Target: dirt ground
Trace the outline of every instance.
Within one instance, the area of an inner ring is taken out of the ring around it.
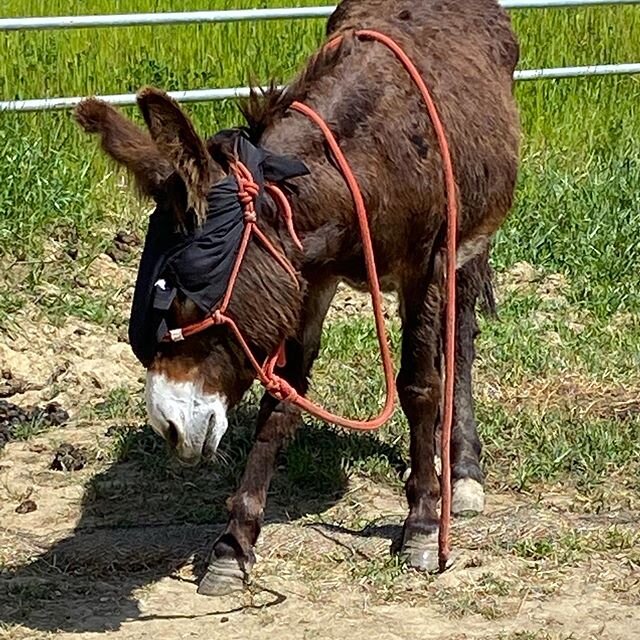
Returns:
[[[455,522],[452,541],[459,555],[452,569],[437,578],[406,571],[388,552],[393,539],[398,536],[405,511],[401,489],[352,474],[333,495],[307,496],[292,512],[286,487],[276,485],[257,553],[259,558],[252,583],[246,593],[215,599],[196,595],[196,580],[202,571],[211,542],[223,524],[222,500],[234,481],[214,466],[187,471],[154,462],[158,445],[151,435],[138,431],[114,453],[113,418],[98,409],[114,388],[127,388],[136,398],[141,389],[142,373],[127,344],[110,332],[76,320],[53,327],[26,307],[12,330],[0,335],[0,367],[27,385],[7,399],[21,406],[57,400],[71,413],[69,425],[9,443],[0,452],[0,639],[115,639],[266,638],[495,640],[562,639],[632,640],[640,637],[640,574],[628,547],[638,540],[640,510],[635,502],[617,502],[613,510],[585,507],[575,489],[559,487],[540,495],[489,494],[485,515]],[[55,449],[65,440],[84,449],[88,462],[81,470],[64,472],[49,469]],[[342,309],[359,304],[346,292],[341,300]]]

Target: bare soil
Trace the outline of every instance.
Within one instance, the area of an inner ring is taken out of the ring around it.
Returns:
[[[401,488],[351,475],[336,494],[315,496],[297,504],[277,486],[257,550],[259,561],[247,592],[214,600],[196,595],[196,582],[204,567],[209,546],[224,522],[219,507],[232,482],[218,482],[222,473],[212,466],[187,472],[154,466],[153,452],[119,460],[107,430],[111,423],[89,411],[117,387],[140,393],[143,373],[125,342],[111,332],[74,319],[55,327],[29,307],[16,316],[13,329],[0,335],[0,368],[27,382],[29,388],[8,398],[22,406],[55,399],[72,415],[70,425],[9,443],[0,454],[0,637],[12,640],[65,639],[266,638],[495,640],[562,639],[632,640],[640,637],[640,579],[638,551],[640,508],[635,501],[616,501],[615,511],[584,504],[575,488],[557,486],[539,495],[489,494],[486,513],[474,519],[456,521],[452,537],[458,556],[452,569],[435,578],[404,570],[388,552],[406,513]],[[88,463],[79,471],[56,471],[49,468],[57,448],[66,440],[88,452]],[[362,297],[343,290],[335,313],[359,313],[364,304]],[[609,411],[629,410],[629,400],[621,394]],[[520,286],[530,285],[535,277],[524,267]]]

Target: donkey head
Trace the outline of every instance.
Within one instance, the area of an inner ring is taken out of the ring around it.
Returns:
[[[86,132],[100,134],[103,150],[131,173],[141,194],[157,203],[145,244],[145,253],[152,242],[151,233],[161,234],[169,253],[173,238],[195,237],[207,227],[202,227],[215,213],[215,188],[227,176],[219,158],[226,156],[214,140],[206,143],[198,136],[193,125],[177,104],[164,93],[154,89],[145,89],[138,94],[138,103],[148,130],[144,132],[109,105],[96,99],[85,100],[76,110],[76,119]],[[255,372],[233,334],[225,326],[215,326],[177,343],[163,343],[155,336],[156,328],[143,318],[135,318],[136,300],[131,317],[143,331],[142,340],[151,346],[142,353],[133,349],[147,369],[146,400],[150,423],[170,444],[184,463],[196,463],[202,455],[213,456],[227,428],[227,411],[238,402],[255,377]],[[273,351],[282,341],[296,334],[302,303],[302,288],[257,242],[251,242],[241,267],[227,312],[234,320],[259,361]],[[210,309],[205,309],[176,286],[176,295],[168,300],[164,321],[168,330],[201,321]],[[297,263],[291,245],[279,230],[274,218],[267,215],[259,224],[272,242]],[[157,272],[151,285],[171,279],[164,272]],[[204,287],[211,275],[196,271]],[[145,261],[144,253],[136,289],[137,296]],[[153,309],[138,308],[138,314],[153,314]],[[184,236],[184,227],[192,229],[192,236]],[[180,280],[181,273],[173,273],[174,279]]]

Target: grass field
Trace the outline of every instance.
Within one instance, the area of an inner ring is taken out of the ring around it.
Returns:
[[[523,494],[538,509],[547,494],[563,494],[565,512],[592,516],[618,508],[635,517],[640,509],[640,92],[640,77],[615,77],[520,83],[516,89],[523,121],[524,143],[516,207],[498,238],[493,258],[499,283],[500,319],[482,321],[476,388],[490,490],[518,501]],[[135,273],[136,251],[113,272],[103,255],[119,229],[144,231],[146,212],[128,193],[114,169],[74,126],[68,113],[0,114],[0,347],[21,332],[33,339],[39,360],[73,362],[81,348],[52,351],[45,343],[76,325],[108,342],[110,331],[121,332],[126,324],[127,290]],[[133,91],[146,83],[170,89],[244,85],[250,78],[287,80],[322,38],[323,20],[239,25],[109,29],[0,34],[0,100]],[[188,482],[179,491],[157,439],[144,426],[137,372],[120,384],[117,376],[85,393],[75,407],[77,427],[94,453],[96,476],[83,475],[85,519],[105,511],[123,526],[134,525],[141,509],[152,522],[161,509],[172,523],[207,523],[222,517],[222,499],[241,471],[237,465],[223,465],[212,486],[204,476],[187,475]],[[521,597],[540,580],[554,581],[593,557],[626,563],[640,536],[637,527],[583,532],[565,519],[556,532],[553,520],[561,509],[554,503],[547,528],[518,537],[518,527],[496,533],[490,548],[471,546],[522,560],[531,569],[507,585],[484,578],[462,590],[429,586],[430,597],[441,600],[448,616],[476,614],[488,620],[500,613],[495,603],[508,591]],[[303,516],[318,497],[341,493],[345,479],[371,484],[400,496],[399,474],[407,453],[405,422],[399,416],[376,438],[361,438],[308,424],[290,453],[273,491],[292,517]],[[640,61],[640,6],[515,12],[513,16],[521,44],[521,68]],[[338,314],[330,324],[314,380],[314,392],[336,409],[363,416],[375,406],[382,383],[377,368],[374,331],[367,317]],[[123,0],[86,3],[4,0],[3,16],[226,8],[257,5],[255,0]],[[322,572],[337,564],[353,584],[369,586],[392,599],[404,572],[385,559],[373,563],[348,555],[325,558]],[[239,121],[232,101],[188,107],[204,134]],[[148,491],[146,510],[136,501],[114,516],[112,506],[125,495],[112,487],[118,467],[142,469],[135,492]],[[230,460],[246,455],[248,441],[242,413],[223,453]],[[362,527],[367,517],[352,495],[342,526]],[[487,635],[512,640],[566,638],[543,630],[539,634]],[[640,603],[637,583],[622,585]],[[192,488],[211,489],[217,504]],[[66,389],[58,383],[47,392],[52,397]],[[392,339],[397,347],[398,325],[391,322]],[[17,460],[22,460],[22,443],[15,443]],[[95,429],[114,427],[104,438]],[[178,491],[166,504],[165,491]]]
[[[571,301],[604,317],[621,309],[636,310],[640,307],[638,217],[640,192],[638,79],[630,77],[523,83],[518,87],[525,137],[518,205],[500,238],[494,260],[499,270],[525,259],[550,272],[561,272],[571,279]],[[259,80],[288,78],[322,38],[323,21],[63,31],[1,34],[0,95],[3,99],[134,91],[143,84],[156,84],[168,89],[231,86],[246,83],[252,74]],[[0,121],[0,151],[4,160],[0,182],[0,247],[3,252],[38,254],[42,239],[53,236],[82,244],[84,255],[104,240],[106,228],[143,223],[144,217],[105,173],[112,168],[70,122],[69,114],[2,114]],[[640,60],[640,7],[604,8],[516,12],[513,16],[522,43],[522,68]],[[118,11],[170,10],[253,6],[254,2],[119,1]],[[88,10],[77,3],[7,0],[4,4],[4,15],[43,15]],[[232,102],[192,107],[203,132],[211,132],[239,120]],[[106,0],[91,2],[91,12],[110,12],[113,4]]]

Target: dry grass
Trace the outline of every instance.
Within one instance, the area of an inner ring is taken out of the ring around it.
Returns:
[[[511,412],[532,410],[538,413],[561,412],[566,414],[583,418],[596,418],[617,421],[632,419],[640,416],[640,376],[614,385],[579,374],[569,372],[565,374],[552,374],[548,376],[523,378],[517,386],[500,385],[500,380],[489,375],[481,379],[477,387],[477,394],[483,401],[498,403]]]

